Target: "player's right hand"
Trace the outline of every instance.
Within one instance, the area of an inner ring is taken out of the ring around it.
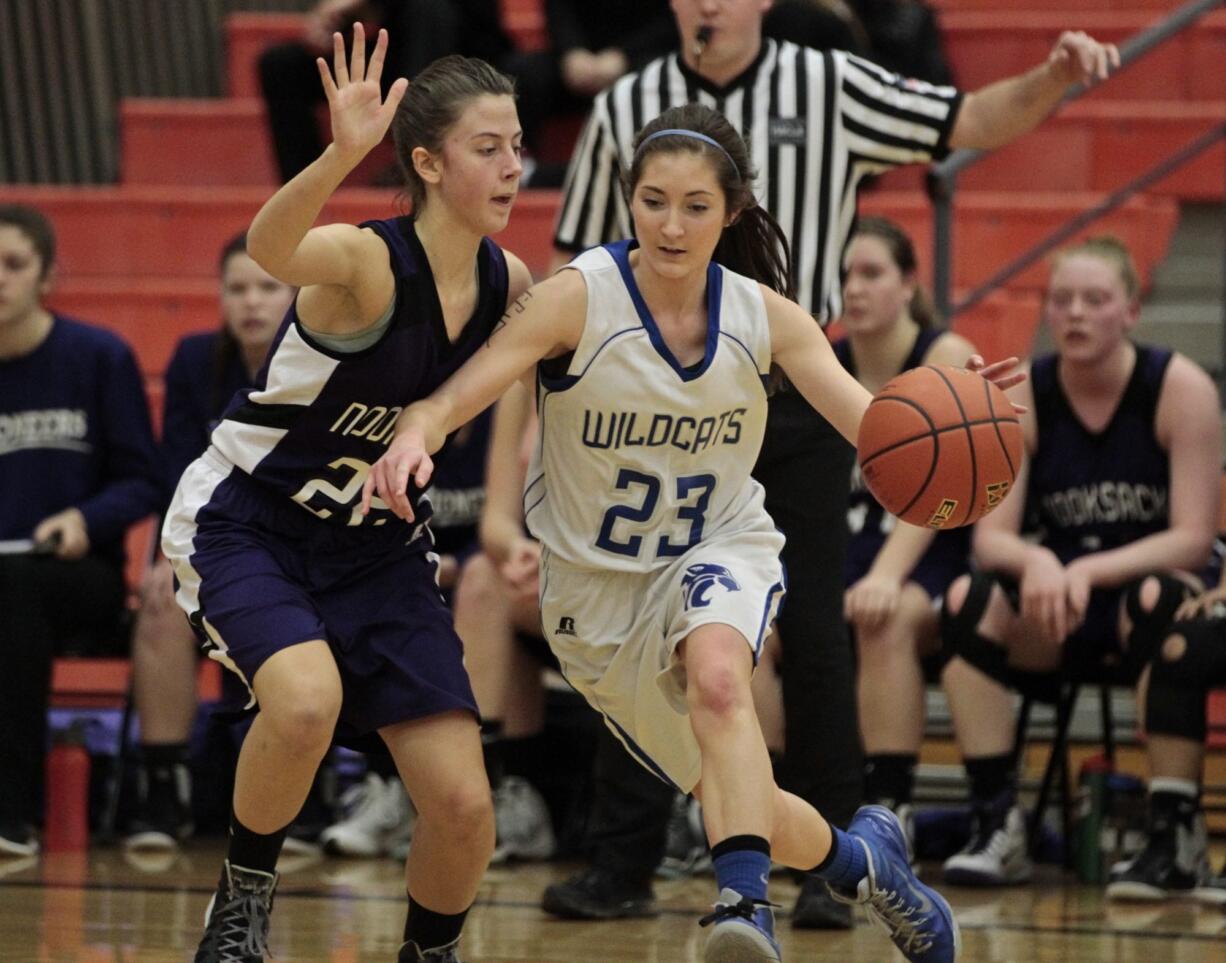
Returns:
[[[377,495],[396,516],[410,522],[415,519],[408,493],[410,477],[419,489],[424,489],[432,476],[434,464],[426,450],[422,434],[412,428],[395,435],[387,450],[371,467],[363,484],[361,508],[363,516],[369,513],[373,496]]]
[[[76,560],[84,557],[89,552],[90,542],[86,522],[80,510],[74,507],[64,510],[43,520],[32,532],[34,543],[50,545],[55,557],[66,560]]]
[[[319,57],[316,61],[329,107],[331,119],[333,146],[341,156],[355,163],[382,140],[408,87],[407,79],[399,78],[390,87],[386,101],[382,100],[380,80],[388,42],[386,30],[381,29],[370,62],[366,64],[364,29],[360,22],[354,26],[351,58],[347,61],[343,37],[339,32],[333,34],[333,67],[330,71],[325,58]]]

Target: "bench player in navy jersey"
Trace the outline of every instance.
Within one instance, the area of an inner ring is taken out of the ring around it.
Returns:
[[[397,78],[384,101],[378,84],[387,41],[382,31],[367,67],[361,26],[355,27],[351,59],[337,33],[332,72],[321,58],[319,67],[331,114],[333,141],[320,158],[271,197],[252,221],[248,251],[270,274],[301,289],[274,343],[255,390],[236,395],[211,438],[210,449],[184,473],[164,528],[163,547],[175,568],[178,600],[223,665],[242,676],[259,711],[239,756],[228,854],[196,961],[262,961],[266,947],[277,854],[332,738],[383,738],[420,813],[406,870],[409,907],[400,961],[455,961],[460,931],[494,844],[490,789],[482,765],[476,710],[457,637],[435,579],[427,493],[413,492],[417,520],[408,526],[379,502],[365,515],[357,503],[369,466],[384,452],[402,407],[432,391],[489,337],[497,320],[531,280],[524,265],[485,237],[506,227],[521,175],[519,131],[511,81],[481,61],[448,56],[409,82]],[[324,202],[391,125],[415,216],[312,228]]]
[[[901,826],[888,808],[860,809],[846,833],[832,826],[810,805],[776,787],[750,693],[751,672],[784,593],[780,535],[763,508],[763,488],[749,475],[765,430],[768,388],[773,364],[849,438],[855,438],[870,395],[841,368],[812,316],[778,292],[792,290],[785,242],[777,224],[752,199],[753,176],[744,142],[722,115],[702,105],[667,110],[639,133],[626,183],[638,239],[596,247],[521,298],[484,350],[436,393],[406,409],[388,452],[372,470],[365,484],[403,518],[416,517],[404,491],[410,477],[424,484],[446,433],[489,404],[519,378],[536,376],[540,430],[525,492],[527,525],[542,544],[541,611],[543,628],[569,682],[596,708],[630,753],[660,777],[700,797],[720,892],[703,954],[707,962],[780,958],[766,892],[771,859],[821,875],[843,899],[862,902],[910,960],[955,960],[959,933],[946,901],[910,873]]]
[[[113,333],[54,312],[45,303],[55,277],[56,235],[43,213],[25,205],[0,203],[0,653],[0,857],[34,858],[41,848],[35,830],[44,779],[48,707],[53,660],[66,646],[109,647],[126,636],[125,531],[157,510],[163,492],[147,402],[133,350]]]
[[[857,688],[860,728],[865,757],[865,800],[894,808],[913,843],[910,801],[924,726],[924,677],[919,656],[934,654],[939,647],[939,603],[952,580],[968,570],[970,545],[968,528],[941,532],[897,523],[870,494],[857,467],[853,469],[846,573],[845,616],[853,627],[857,651]],[[962,336],[938,328],[935,310],[916,275],[917,265],[912,241],[895,223],[878,217],[859,220],[846,253],[842,324],[847,335],[833,346],[839,361],[871,392],[876,393],[896,374],[924,364],[965,365],[975,348]]]
[[[1186,357],[1129,339],[1139,317],[1139,281],[1129,253],[1116,239],[1092,238],[1062,251],[1054,262],[1044,306],[1057,351],[1032,362],[1029,385],[1017,394],[1030,411],[1023,419],[1027,456],[1011,494],[974,531],[973,546],[979,573],[956,581],[947,594],[942,638],[950,660],[942,673],[958,741],[970,780],[975,829],[965,849],[945,862],[945,878],[965,884],[1002,884],[1026,881],[1031,873],[1025,829],[1016,791],[1012,687],[1048,684],[1057,669],[1075,677],[1107,671],[1122,684],[1144,683],[1143,674],[1179,604],[1211,560],[1221,447],[1218,397],[1210,378]]]

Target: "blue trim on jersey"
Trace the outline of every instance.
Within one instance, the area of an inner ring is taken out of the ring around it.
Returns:
[[[681,365],[665,341],[635,281],[628,257],[630,249],[639,245],[633,239],[603,245],[616,263],[632,301],[655,350],[672,368],[682,381],[688,382],[696,379],[706,372],[715,356],[720,330],[720,307],[722,296],[722,270],[716,262],[709,262],[707,270],[707,331],[702,365],[692,371]]]
[[[766,634],[773,620],[771,617],[773,608],[776,621],[786,598],[787,592],[786,569],[781,581],[776,583],[769,589],[756,644],[754,648],[754,661],[756,666],[761,654]]]
[[[611,717],[598,709],[606,723],[614,730],[616,734],[632,757],[668,785],[681,792],[679,786],[671,780],[661,767],[652,760],[619,724]]]
[[[757,369],[757,362],[747,345],[735,336],[722,331],[720,331],[719,336],[730,340],[740,347],[745,353],[762,383],[764,389],[768,389],[770,377],[770,372],[763,373]]]
[[[542,374],[538,365],[538,381],[540,385],[550,392],[563,392],[574,386],[587,372],[600,354],[617,338],[627,334],[639,333],[643,328],[635,327],[621,330],[611,335],[599,346],[585,365],[582,371],[575,375],[565,375],[557,377],[550,377]]]

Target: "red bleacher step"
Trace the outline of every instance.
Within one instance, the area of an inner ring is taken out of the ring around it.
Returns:
[[[991,153],[958,175],[959,189],[1000,190],[1008,189],[1112,192],[1146,172],[1226,120],[1226,102],[1139,101],[1090,101],[1072,103],[1036,130]],[[1220,139],[1217,144],[1148,189],[1150,193],[1191,201],[1220,201],[1226,198],[1226,146]],[[922,188],[926,169],[908,166],[882,176],[880,185],[893,190]]]
[[[214,277],[217,254],[224,242],[248,224],[269,193],[263,188],[104,187],[83,189],[35,186],[0,186],[0,199],[29,203],[42,208],[55,222],[60,239],[62,273],[65,278],[131,276]],[[955,285],[971,287],[1065,222],[1101,200],[1099,194],[962,191],[955,206]],[[1092,232],[1112,231],[1130,245],[1145,276],[1163,256],[1177,219],[1177,204],[1169,198],[1137,196],[1092,226]],[[521,195],[509,226],[497,239],[521,257],[538,276],[546,270],[552,253],[552,229],[558,201],[557,192],[528,190]],[[922,264],[930,264],[931,209],[923,192],[876,191],[863,197],[861,211],[895,217],[916,239]],[[320,222],[351,222],[392,215],[398,209],[394,191],[357,189],[339,191],[325,207]],[[1036,290],[1045,282],[1044,267],[1037,266],[1024,273],[1011,287]]]
[[[1151,101],[1082,101],[1070,105],[1039,128],[969,169],[959,180],[961,187],[988,190],[1010,189],[1076,191],[1111,191],[1226,119],[1226,98],[1217,102]],[[126,184],[275,185],[277,181],[262,105],[258,100],[174,100],[128,99],[121,104],[122,181]],[[1186,200],[1211,201],[1223,199],[1226,183],[1222,175],[1226,151],[1221,143],[1153,188],[1155,192]],[[389,142],[348,181],[353,187],[369,181],[369,173],[394,161]],[[919,188],[924,171],[910,168],[886,176],[891,188]]]
[[[141,369],[146,375],[162,376],[177,343],[184,334],[217,329],[220,324],[219,289],[216,280],[203,278],[147,278],[68,276],[55,286],[48,302],[54,310],[104,327],[117,333],[136,349]]]
[[[1045,61],[1060,32],[1070,29],[1082,29],[1100,40],[1119,44],[1157,21],[1162,14],[1157,10],[1089,11],[1001,9],[1008,5],[998,4],[989,9],[948,10],[939,17],[947,55],[958,86],[970,91],[1006,76],[1025,71]],[[1211,13],[1103,83],[1090,99],[1226,100],[1226,11]]]

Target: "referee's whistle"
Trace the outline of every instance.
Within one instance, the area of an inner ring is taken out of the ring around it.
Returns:
[[[699,26],[696,31],[693,48],[693,54],[696,58],[702,55],[711,37],[713,31],[710,26],[705,24]]]

